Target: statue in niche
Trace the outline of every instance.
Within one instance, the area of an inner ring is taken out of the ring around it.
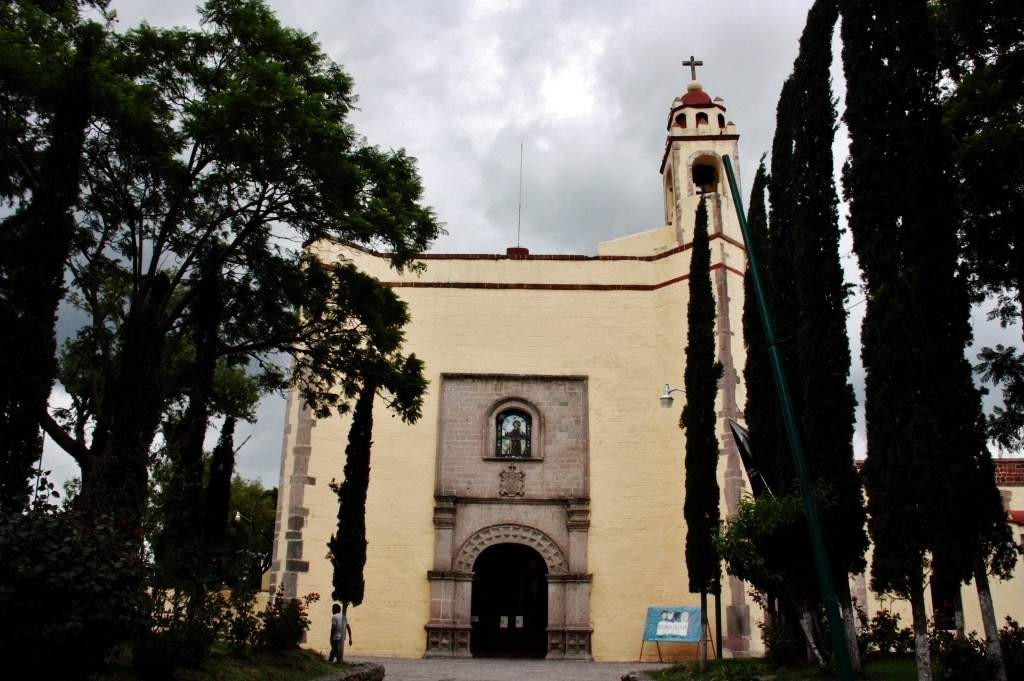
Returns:
[[[497,418],[497,433],[496,456],[503,458],[531,458],[531,420],[529,416],[521,411],[515,410],[510,410],[501,413]]]

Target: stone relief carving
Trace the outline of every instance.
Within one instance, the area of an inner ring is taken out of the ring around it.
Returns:
[[[559,546],[549,537],[537,529],[515,524],[501,524],[483,528],[468,539],[462,547],[455,562],[455,569],[464,572],[472,572],[476,559],[484,549],[496,544],[507,543],[515,543],[527,545],[538,551],[546,562],[549,574],[566,573],[566,561]]]
[[[507,469],[500,472],[498,494],[502,497],[523,497],[525,494],[525,472],[518,470],[515,464],[510,464]]]

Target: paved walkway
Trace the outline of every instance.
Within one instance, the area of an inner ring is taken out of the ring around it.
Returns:
[[[660,663],[596,663],[590,662],[505,659],[411,659],[355,657],[346,662],[371,662],[382,664],[386,670],[386,681],[617,681],[629,671],[648,671],[668,666]]]

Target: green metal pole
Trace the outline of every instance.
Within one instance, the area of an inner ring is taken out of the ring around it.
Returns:
[[[781,357],[776,343],[774,326],[768,305],[741,198],[729,155],[723,155],[723,161],[738,218],[747,250],[748,266],[748,275],[752,277],[754,291],[764,331],[772,369],[783,414],[785,428],[798,480],[809,530],[815,564],[830,629],[836,663],[840,681],[854,681],[840,611],[831,576],[819,519],[811,493],[808,474],[799,431]]]

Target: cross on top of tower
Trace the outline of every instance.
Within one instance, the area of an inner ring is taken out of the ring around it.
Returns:
[[[683,67],[689,66],[691,70],[691,80],[697,80],[696,73],[696,66],[703,66],[703,60],[695,60],[695,58],[692,54],[689,59],[682,62]]]

